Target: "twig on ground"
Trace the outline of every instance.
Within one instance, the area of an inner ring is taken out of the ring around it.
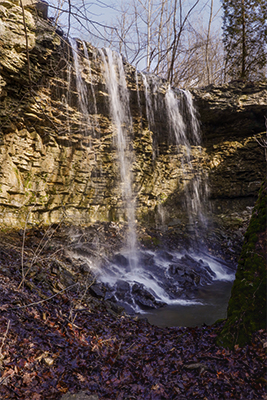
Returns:
[[[7,335],[9,330],[10,324],[10,320],[8,320],[8,322],[7,326],[6,331],[3,337],[2,342],[0,349],[0,358],[2,355],[2,351]]]
[[[50,300],[63,292],[77,285],[79,285],[79,282],[76,283],[65,288],[51,296],[45,299],[22,306],[11,308],[12,309],[20,309],[34,306],[45,302]]]
[[[94,278],[93,281],[88,285],[87,283],[84,291],[84,292],[79,300],[80,305],[81,304],[89,288],[94,284],[96,280]],[[77,316],[77,311],[76,311],[74,316],[73,314],[73,307],[71,307],[69,314],[69,318],[72,324],[74,324],[75,320]]]
[[[21,265],[22,275],[22,279],[20,283],[18,288],[20,288],[23,284],[25,280],[24,267],[24,250],[25,244],[26,230],[28,222],[29,217],[31,212],[31,210],[30,210],[27,215],[25,223],[25,226],[23,232],[23,238],[21,252]]]
[[[33,256],[29,267],[26,272],[27,273],[24,273],[24,269],[22,268],[22,279],[20,283],[18,288],[20,289],[32,267],[39,257],[45,246],[54,234],[57,229],[61,224],[64,220],[64,217],[60,222],[54,230],[51,226],[50,226],[48,230],[46,232],[44,236],[41,240]],[[23,267],[23,254],[24,250],[25,242],[26,229],[28,220],[28,216],[31,211],[29,211],[26,221],[25,225],[23,238],[22,253],[22,265]]]

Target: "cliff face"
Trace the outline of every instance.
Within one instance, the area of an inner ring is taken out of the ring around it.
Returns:
[[[57,34],[55,27],[33,9],[25,7],[25,16],[27,36],[26,42],[22,13],[18,1],[0,0],[0,102],[0,225],[12,227],[24,227],[26,223],[53,223],[62,220],[86,225],[97,220],[104,221],[125,219],[123,201],[121,194],[117,151],[113,136],[113,126],[109,113],[108,95],[103,74],[103,62],[100,52],[86,43],[89,60],[84,57],[84,44],[78,41],[78,52],[80,56],[80,76],[75,72],[72,52],[64,37]],[[172,138],[168,133],[165,109],[159,107],[155,113],[153,124],[149,124],[146,117],[148,111],[144,81],[131,65],[124,63],[127,78],[133,127],[131,134],[131,153],[133,157],[133,189],[137,196],[137,220],[155,223],[162,221],[172,226],[181,225],[183,196],[188,182],[192,181],[194,172],[201,171],[208,173],[210,186],[209,197],[221,222],[227,225],[234,223],[240,226],[250,215],[249,207],[254,204],[265,170],[264,152],[253,137],[264,135],[264,119],[267,101],[267,85],[228,85],[195,90],[193,94],[200,116],[203,140],[203,146],[192,146],[191,165],[182,167],[183,161]],[[80,77],[86,84],[90,125],[79,103],[80,99],[77,88]],[[152,101],[161,104],[167,85],[160,81],[160,92],[152,95]],[[183,168],[187,170],[186,183]]]
[[[246,84],[238,82],[232,84],[216,87],[207,88],[195,91],[195,97],[199,108],[204,136],[204,144],[211,159],[210,183],[212,190],[212,198],[239,198],[256,195],[258,191],[262,181],[264,167],[263,152],[259,147],[253,136],[256,136],[264,130],[264,117],[267,111],[266,107],[267,101],[267,87],[266,83],[254,83]]]
[[[266,137],[264,121],[267,111],[267,83],[250,83],[235,82],[219,87],[212,86],[204,89],[194,90],[195,100],[199,109],[203,135],[203,141],[209,160],[209,175],[210,195],[214,213],[219,219],[221,225],[237,227],[241,221],[240,230],[243,220],[247,225],[251,208],[254,204],[261,184],[266,172],[266,162],[264,158],[264,149],[260,147],[255,138],[259,139]]]

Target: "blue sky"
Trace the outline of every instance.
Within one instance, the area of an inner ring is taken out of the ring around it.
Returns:
[[[112,29],[104,29],[104,26],[110,26],[114,23],[119,12],[120,2],[111,0],[95,0],[91,1],[83,0],[71,0],[72,8],[71,13],[79,15],[79,20],[81,24],[73,19],[71,23],[70,36],[84,40],[91,43],[98,48],[110,46],[108,42],[114,32]],[[209,18],[209,7],[212,0],[200,0],[198,7],[194,9],[194,14],[191,15],[191,22],[193,27],[201,35],[205,35],[207,31],[207,26]],[[127,42],[126,48],[118,50],[118,47],[114,46],[114,39],[119,42],[118,36],[113,35],[112,40],[112,48],[122,52],[129,62],[136,66],[139,69],[144,70],[146,67],[146,61],[145,50],[142,50],[141,56],[139,62],[134,56],[136,52],[134,43]],[[212,25],[212,29],[221,32],[222,15],[221,4],[220,0],[214,0],[213,9],[213,13],[214,19]],[[59,23],[67,34],[68,30],[68,13],[65,12],[60,16]],[[68,0],[48,0],[50,4],[58,5],[59,1],[64,2],[63,9],[68,10]],[[190,6],[195,3],[195,0],[184,0],[183,7],[185,14]],[[50,6],[50,15],[54,16],[55,10]],[[108,40],[103,40],[104,35]],[[132,33],[134,39],[136,34]],[[153,0],[155,5],[157,0]],[[145,24],[144,31],[146,31]]]
[[[86,10],[86,14],[87,18],[102,24],[107,25],[111,24],[116,18],[117,13],[116,9],[119,9],[120,2],[111,0],[98,0],[94,1],[78,0],[72,0],[73,7],[72,11],[76,12],[78,9],[82,10]],[[205,5],[210,3],[210,0],[201,0],[199,6],[194,15],[197,20],[202,20],[203,26],[208,22],[209,16],[207,10],[208,10],[207,6],[204,10]],[[222,10],[220,10],[221,6],[221,0],[214,0],[214,10],[213,14],[217,14],[212,25],[219,27],[221,23]],[[79,26],[77,30],[73,29],[72,35],[88,41],[95,40],[92,38],[90,38],[86,30]],[[68,23],[66,16],[64,13],[60,20],[61,24],[66,27]],[[50,4],[57,5],[59,0],[48,0]],[[68,10],[68,1],[65,0],[64,8]],[[184,7],[186,7],[186,4],[190,4],[190,0],[184,0]],[[54,15],[54,11],[50,6],[50,15]],[[84,21],[81,21],[86,25],[85,19]],[[100,31],[101,29],[100,25],[99,27]]]

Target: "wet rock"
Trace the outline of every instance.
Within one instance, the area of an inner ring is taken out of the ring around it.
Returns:
[[[104,288],[106,289],[104,300],[111,302],[112,302],[116,303],[116,299],[113,291],[108,287]]]
[[[170,264],[168,271],[170,275],[176,275],[181,277],[182,276],[185,274],[185,267],[181,262],[177,262],[174,264]]]
[[[154,270],[154,268],[156,265],[156,261],[154,255],[149,254],[145,253],[143,253],[140,258],[140,263],[145,266],[148,270]]]
[[[172,261],[174,258],[174,256],[172,254],[165,250],[159,250],[158,252],[157,250],[156,256],[160,259],[168,261]]]
[[[101,284],[93,284],[95,285],[91,285],[90,290],[90,292],[94,297],[99,298],[105,298],[105,295]]]
[[[135,312],[134,311],[127,303],[117,302],[116,303],[116,299],[114,302],[110,301],[109,304],[110,310],[114,313],[118,315],[123,314],[121,313],[125,312],[129,315],[134,315]]]
[[[116,308],[117,306],[118,312],[116,313],[121,314],[122,312],[126,312],[126,314],[130,315],[132,315],[130,316],[135,315],[136,312],[133,307],[131,307],[128,303],[122,302],[120,302],[120,301],[116,303]]]
[[[191,286],[200,286],[210,284],[212,283],[213,279],[216,275],[212,270],[208,264],[201,259],[197,260],[187,254],[186,254],[174,263],[169,266],[168,271],[169,275],[177,280],[179,284],[186,287]]]
[[[132,304],[131,292],[131,288],[129,283],[125,281],[121,280],[118,280],[115,287],[115,294],[117,299],[120,300],[126,301],[127,303]]]
[[[126,293],[130,291],[130,285],[129,283],[122,280],[119,280],[116,284],[116,289],[117,293],[119,292],[123,294],[124,293]]]
[[[112,260],[113,263],[120,266],[124,267],[126,270],[127,271],[130,267],[130,263],[129,258],[128,258],[123,255],[119,253],[120,254],[115,254]]]
[[[152,293],[145,289],[143,285],[139,283],[135,283],[132,288],[132,295],[135,301],[141,308],[146,309],[157,309],[166,305],[166,303],[156,300],[156,299]]]

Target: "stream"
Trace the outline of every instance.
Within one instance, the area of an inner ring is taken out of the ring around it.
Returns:
[[[206,254],[195,254],[181,253],[162,250],[153,251],[143,250],[137,253],[134,262],[127,253],[116,253],[112,259],[98,267],[97,280],[102,283],[105,291],[105,299],[121,306],[125,309],[126,313],[148,319],[151,324],[164,327],[169,326],[184,326],[191,327],[205,324],[209,325],[222,318],[226,318],[227,306],[235,274],[231,266],[227,265],[224,261]]]
[[[140,318],[145,318],[153,325],[164,327],[182,326],[189,327],[202,326],[203,324],[210,325],[221,319],[226,318],[227,314],[227,307],[231,292],[233,281],[214,281],[211,285],[204,287],[198,289],[196,293],[197,303],[179,304],[170,305],[159,309],[150,311],[140,315]]]

